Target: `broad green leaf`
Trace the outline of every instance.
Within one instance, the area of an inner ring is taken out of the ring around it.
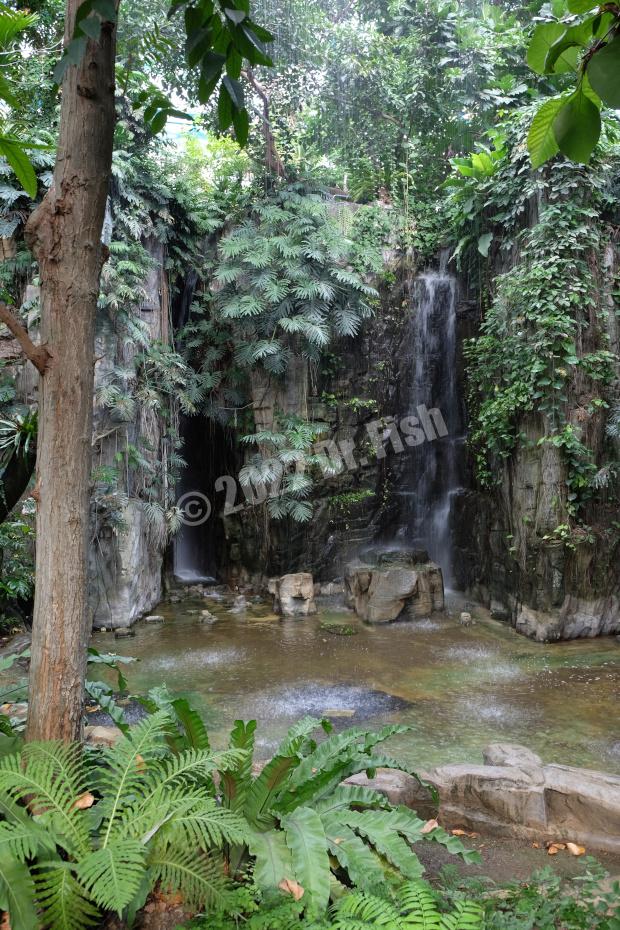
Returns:
[[[478,242],[478,250],[480,254],[484,257],[488,257],[489,249],[491,242],[493,239],[493,233],[485,233],[479,237]]]
[[[620,35],[611,42],[598,51],[590,58],[587,68],[587,74],[591,86],[601,99],[609,106],[616,109],[620,107]]]
[[[534,31],[527,53],[527,63],[532,70],[539,74],[545,73],[545,64],[550,50],[556,41],[567,32],[567,27],[559,23],[550,22],[539,24]]]
[[[33,200],[37,194],[37,179],[33,166],[24,151],[21,144],[17,140],[4,137],[0,137],[0,153],[5,157],[25,191]]]
[[[553,123],[553,130],[559,149],[572,160],[579,163],[584,163],[588,162],[600,136],[601,126],[601,119],[598,107],[579,89],[560,110]]]
[[[218,100],[218,121],[220,130],[224,131],[229,128],[232,123],[233,115],[233,103],[227,88],[224,83],[221,84]]]
[[[576,64],[580,49],[586,47],[591,39],[594,17],[590,17],[584,22],[566,29],[563,33],[551,46],[545,59],[544,68],[545,73],[561,73],[571,70],[575,70]]]
[[[568,0],[567,5],[568,11],[573,14],[582,14],[588,12],[598,6],[598,3],[593,0]]]
[[[244,97],[243,88],[240,82],[227,75],[223,77],[223,84],[227,90],[234,107],[238,110],[242,109],[244,105]]]
[[[235,130],[235,134],[238,144],[243,148],[246,146],[249,134],[249,116],[246,108],[233,111],[233,125]]]
[[[39,925],[34,900],[34,884],[28,868],[8,853],[2,852],[0,856],[0,889],[8,901],[8,906],[11,930],[36,930]]]
[[[287,845],[291,852],[295,880],[303,887],[305,892],[302,902],[307,910],[320,914],[328,907],[330,888],[330,865],[327,850],[327,841],[320,817],[311,807],[300,807],[282,820]]]
[[[566,103],[567,97],[563,95],[548,99],[538,110],[532,122],[527,139],[527,145],[533,167],[538,168],[555,155],[558,151],[558,146],[553,129],[554,121],[558,113]]]
[[[71,66],[75,66],[79,65],[86,50],[88,40],[86,36],[80,35],[69,42],[61,58],[55,67],[52,75],[54,83],[58,85],[61,84],[67,70]]]
[[[265,832],[253,831],[250,837],[248,845],[251,853],[255,858],[253,877],[259,887],[263,889],[277,888],[283,879],[293,877],[293,868],[290,850],[287,846],[283,832],[279,830],[270,830]]]
[[[89,16],[81,21],[78,28],[87,36],[95,41],[99,40],[101,33],[101,19],[97,16]]]

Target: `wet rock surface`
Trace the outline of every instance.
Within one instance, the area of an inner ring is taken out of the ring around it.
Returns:
[[[303,617],[316,613],[316,606],[314,598],[314,583],[312,574],[305,572],[298,572],[285,575],[279,578],[271,579],[268,584],[268,592],[274,596],[274,612],[286,617]]]
[[[345,577],[348,603],[363,620],[369,623],[385,623],[401,618],[425,617],[444,608],[444,593],[441,569],[432,562],[417,563],[401,553],[399,561],[382,561],[376,566],[360,563],[347,566]]]
[[[620,853],[620,777],[592,770],[556,764],[544,764],[537,755],[525,747],[512,744],[493,744],[484,751],[485,765],[460,764],[440,766],[429,773],[428,779],[438,790],[440,797],[440,812],[445,821],[493,834],[535,839],[566,840],[584,844],[588,848]]]

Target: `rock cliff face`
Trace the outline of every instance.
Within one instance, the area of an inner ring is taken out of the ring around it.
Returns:
[[[357,339],[344,340],[317,373],[298,364],[277,394],[263,390],[262,421],[268,422],[276,406],[327,422],[332,455],[340,456],[343,467],[338,475],[325,477],[317,483],[312,524],[298,525],[269,521],[269,549],[262,563],[251,555],[259,551],[266,524],[259,511],[225,521],[230,547],[221,564],[238,579],[258,578],[265,563],[270,574],[307,570],[320,582],[343,578],[351,560],[371,561],[382,547],[404,543],[402,490],[410,487],[412,471],[420,470],[420,448],[408,445],[402,423],[407,410],[412,361],[411,327],[415,325],[415,276],[399,268],[393,269],[381,287],[382,307]],[[459,481],[451,498],[448,527],[453,566],[452,584],[490,606],[497,618],[511,622],[519,632],[542,641],[620,632],[620,549],[609,529],[614,519],[612,502],[603,499],[587,507],[586,522],[593,526],[593,535],[579,534],[567,544],[554,533],[565,512],[565,467],[560,451],[548,443],[538,444],[545,425],[537,415],[528,415],[521,424],[521,441],[512,456],[501,465],[498,489],[483,492],[476,486],[470,454],[463,444],[458,464]],[[456,299],[456,353],[457,389],[464,419],[467,378],[463,354],[463,342],[477,333],[482,317],[476,295],[461,281]],[[590,446],[598,457],[605,444],[603,417],[578,422],[585,400],[585,386],[577,380],[570,388],[574,422],[584,429]],[[616,314],[609,314],[608,331],[612,351],[619,352]],[[597,342],[595,331],[583,337]]]
[[[90,587],[94,626],[113,628],[129,626],[161,599],[164,550],[155,534],[140,500],[137,471],[127,468],[112,506],[118,508],[113,525],[108,519],[106,494],[99,503],[96,482],[93,507],[92,540],[90,551]],[[166,471],[167,465],[161,417],[154,410],[147,413],[142,408],[130,419],[119,425],[113,414],[97,400],[97,393],[115,367],[130,368],[138,349],[109,332],[101,332],[97,341],[97,362],[95,370],[95,415],[93,445],[93,467],[96,473],[115,466],[119,447],[138,446],[142,438],[148,439],[148,457]],[[168,342],[168,305],[166,276],[163,270],[163,246],[154,242],[148,247],[154,264],[144,285],[145,296],[140,309],[141,322],[147,329],[149,342]]]

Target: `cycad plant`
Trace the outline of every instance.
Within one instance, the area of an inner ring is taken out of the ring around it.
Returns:
[[[357,727],[331,735],[328,721],[307,717],[292,727],[274,756],[257,776],[253,775],[252,761],[256,723],[237,721],[230,739],[231,749],[243,749],[246,753],[239,765],[222,774],[221,786],[223,802],[232,812],[243,814],[251,829],[248,843],[231,851],[231,872],[240,867],[248,855],[254,858],[254,881],[263,890],[292,887],[302,894],[301,901],[308,915],[323,914],[330,899],[352,886],[370,892],[382,886],[390,877],[419,878],[424,871],[413,846],[427,840],[439,842],[466,861],[479,861],[476,853],[466,850],[462,843],[432,822],[427,823],[406,806],[393,807],[380,792],[368,788],[341,784],[346,778],[361,772],[373,773],[378,767],[406,770],[401,763],[375,749],[391,736],[408,731],[406,726],[387,726],[376,733]],[[322,729],[329,734],[319,743],[313,736]]]
[[[213,772],[239,766],[245,753],[235,750],[215,754],[208,749],[188,748],[171,754],[164,739],[172,724],[168,712],[159,710],[98,756],[95,768],[80,745],[30,743],[0,762],[0,889],[0,906],[9,912],[12,930],[31,930],[42,925],[57,930],[77,930],[97,922],[103,912],[115,912],[130,921],[158,882],[162,888],[179,891],[190,909],[225,905],[227,893],[220,850],[226,844],[241,844],[249,839],[246,825],[239,813],[217,804],[210,781]]]

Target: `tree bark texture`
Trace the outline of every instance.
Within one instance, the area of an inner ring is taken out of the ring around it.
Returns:
[[[89,41],[81,64],[69,67],[63,79],[59,143],[52,187],[27,224],[26,237],[39,263],[41,286],[41,340],[51,356],[40,384],[37,460],[36,585],[31,656],[28,739],[74,740],[81,737],[87,650],[90,627],[87,582],[87,557],[91,461],[95,324],[101,269],[105,256],[101,236],[110,176],[115,116],[114,100],[115,26],[104,22],[99,42]],[[65,42],[72,37],[79,0],[66,0]]]

